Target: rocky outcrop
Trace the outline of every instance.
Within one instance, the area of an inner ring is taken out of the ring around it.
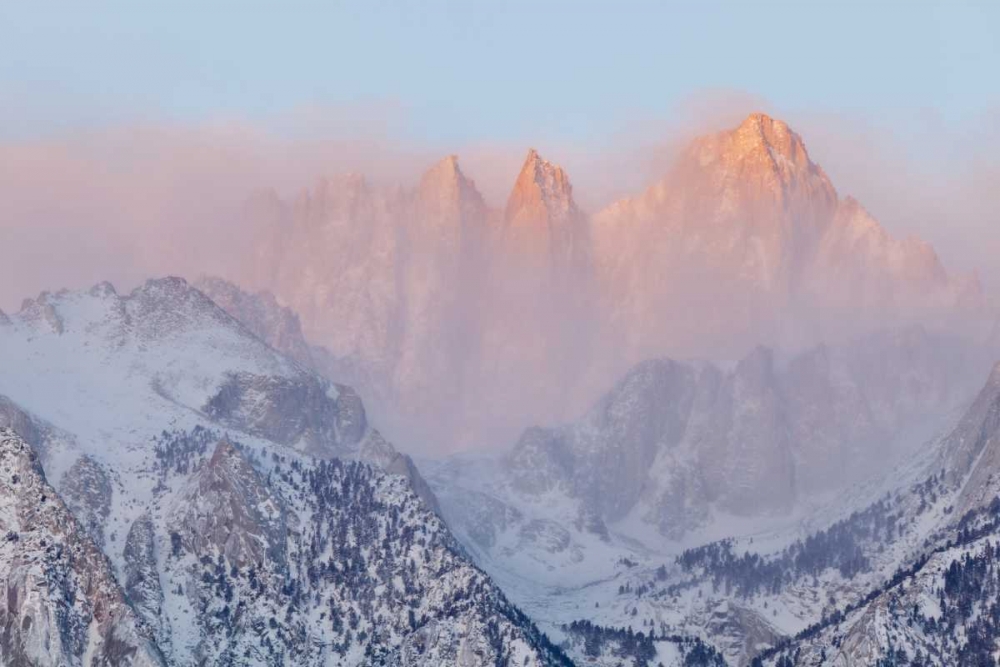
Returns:
[[[87,533],[100,549],[105,547],[105,528],[110,514],[113,489],[108,474],[102,466],[89,456],[82,456],[64,473],[60,486],[60,492],[64,501]]]
[[[379,466],[388,473],[401,476],[406,480],[413,491],[424,503],[427,508],[440,516],[441,510],[438,500],[430,486],[423,477],[410,456],[394,451],[383,460],[387,461]],[[371,438],[380,438],[377,432],[373,432]],[[363,460],[374,460],[368,456],[362,456]]]
[[[204,412],[212,419],[319,458],[339,457],[362,460],[378,466],[387,472],[404,477],[433,511],[439,510],[437,500],[409,456],[400,453],[376,431],[370,428],[362,401],[352,388],[342,385],[330,385],[313,375],[304,375],[294,379],[237,374],[230,377],[204,407]]]
[[[205,413],[214,420],[227,423],[270,440],[293,447],[316,456],[336,456],[341,449],[357,444],[367,425],[355,394],[347,387],[336,388],[311,375],[289,378],[235,374],[228,378],[203,408]]]
[[[51,302],[53,296],[47,292],[43,292],[35,299],[25,299],[18,314],[20,319],[32,326],[45,329],[53,333],[59,334],[63,333],[64,325],[62,320]]]
[[[223,440],[217,444],[213,454],[188,483],[187,487],[175,501],[169,520],[173,528],[171,532],[171,547],[176,555],[184,551],[198,555],[217,554],[238,568],[253,566],[266,567],[271,572],[285,569],[285,545],[287,526],[284,508],[268,489],[256,471],[229,442]]]
[[[650,518],[666,533],[678,536],[691,526],[708,503],[737,514],[759,514],[789,509],[797,495],[791,445],[785,421],[785,410],[770,353],[762,349],[742,361],[732,373],[724,374],[712,367],[682,364],[667,359],[647,362],[632,370],[578,425],[554,430],[529,429],[510,455],[508,466],[515,486],[528,494],[560,488],[607,521],[620,521],[643,500],[657,509]]]
[[[169,646],[169,634],[162,621],[162,610],[164,597],[159,577],[156,553],[156,530],[151,516],[147,511],[134,521],[128,531],[123,552],[123,585],[125,593],[137,612],[150,627],[156,629],[156,634],[161,646]]]

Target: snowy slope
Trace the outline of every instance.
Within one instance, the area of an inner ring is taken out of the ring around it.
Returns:
[[[368,423],[362,402],[349,387],[329,383],[271,348],[197,290],[178,279],[152,280],[124,297],[105,284],[88,291],[40,295],[0,328],[0,424],[21,431],[60,493],[78,522],[75,531],[105,569],[77,560],[88,577],[105,576],[128,604],[122,613],[146,634],[152,655],[164,654],[168,664],[361,665],[377,660],[400,665],[474,665],[509,660],[528,665],[561,664],[565,659],[466,557],[436,513],[436,501],[407,457],[396,452]],[[102,626],[87,645],[94,656],[110,630]],[[44,545],[25,542],[28,560],[37,558]],[[38,664],[62,664],[53,656]]]

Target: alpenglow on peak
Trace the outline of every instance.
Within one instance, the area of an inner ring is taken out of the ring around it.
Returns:
[[[510,225],[573,217],[579,213],[572,195],[572,186],[566,173],[561,167],[542,158],[535,149],[530,148],[507,203],[505,218]]]

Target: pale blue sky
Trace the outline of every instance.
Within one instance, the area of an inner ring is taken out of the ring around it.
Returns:
[[[294,108],[379,105],[400,108],[406,132],[425,140],[449,142],[514,139],[543,135],[579,140],[620,130],[634,119],[665,114],[690,95],[706,89],[745,91],[762,97],[780,109],[860,113],[875,117],[905,109],[959,120],[1000,104],[1000,1],[960,2],[601,2],[331,2],[327,3],[199,2],[9,2],[0,3],[0,138],[24,138],[87,127],[133,122],[214,122],[234,117],[263,123]]]

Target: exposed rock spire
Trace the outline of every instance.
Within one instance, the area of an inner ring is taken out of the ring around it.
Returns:
[[[543,159],[533,147],[528,153],[507,203],[505,217],[509,225],[540,223],[566,220],[578,216],[579,212],[572,196],[572,187],[564,170],[559,166]]]

